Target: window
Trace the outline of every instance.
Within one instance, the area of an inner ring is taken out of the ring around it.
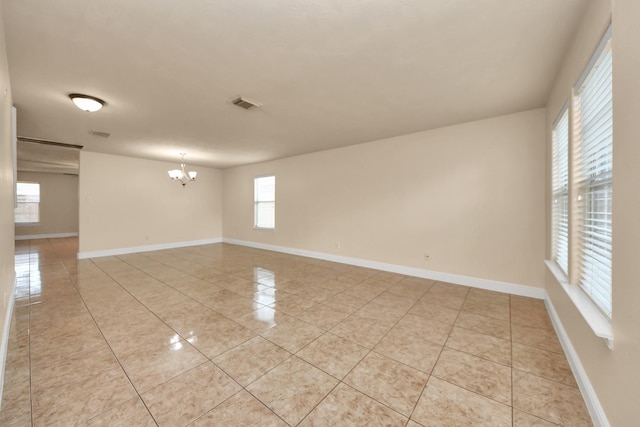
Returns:
[[[40,183],[22,182],[17,182],[17,206],[15,210],[15,224],[35,224],[39,223]]]
[[[552,189],[553,193],[552,220],[552,258],[563,271],[566,276],[569,272],[568,263],[569,209],[568,211],[569,199],[569,176],[568,172],[569,138],[569,121],[568,108],[565,106],[554,127],[552,135]]]
[[[610,32],[608,30],[591,63],[576,86],[574,100],[575,136],[574,145],[576,153],[574,169],[575,185],[577,197],[577,235],[575,240],[577,247],[578,282],[584,291],[610,319],[612,315],[611,296],[612,291],[611,274],[612,232],[612,161],[613,139],[612,90],[612,58]]]
[[[611,32],[609,28],[575,86],[570,104],[563,107],[553,127],[552,136],[552,259],[548,265],[595,333],[606,340],[610,346],[613,338],[611,326],[612,312],[612,229],[613,115]]]
[[[267,176],[265,177],[259,177],[254,179],[254,201],[255,205],[254,220],[254,224],[255,228],[270,229],[275,229],[275,176]]]

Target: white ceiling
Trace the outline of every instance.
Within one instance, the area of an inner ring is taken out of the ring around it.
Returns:
[[[13,97],[18,111],[18,135],[81,145],[87,150],[177,162],[179,152],[187,152],[187,163],[223,168],[349,145],[544,106],[563,53],[589,0],[303,0],[238,1],[220,0],[178,2],[174,0],[2,0]],[[75,91],[103,98],[108,104],[98,113],[80,112],[66,96]],[[239,95],[262,102],[262,108],[247,112],[230,103]],[[111,133],[109,139],[92,135],[91,130]]]

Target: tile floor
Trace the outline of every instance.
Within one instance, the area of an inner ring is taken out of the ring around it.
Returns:
[[[211,245],[76,261],[77,239],[16,241],[17,290],[8,351],[0,425],[5,426],[156,426],[431,426],[591,426],[587,410],[541,301],[356,267],[225,244]]]

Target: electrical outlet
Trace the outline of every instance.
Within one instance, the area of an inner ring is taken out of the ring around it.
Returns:
[[[341,243],[338,241],[336,241],[335,244],[335,248],[339,249],[341,247]]]
[[[429,261],[430,259],[430,255],[428,254],[424,254],[424,259],[425,261]]]

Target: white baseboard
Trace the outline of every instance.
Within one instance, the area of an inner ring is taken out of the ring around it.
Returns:
[[[95,258],[99,257],[121,255],[141,252],[145,252],[177,248],[210,244],[221,243],[223,238],[210,238],[212,239],[207,239],[159,244],[143,246],[109,249],[105,250],[93,251],[78,252],[77,259]]]
[[[78,233],[76,232],[74,233],[60,233],[48,234],[26,235],[17,235],[15,236],[15,240],[26,240],[39,239],[56,238],[73,237],[77,237]]]
[[[337,255],[278,246],[233,239],[223,238],[223,242],[238,245],[319,259],[368,268],[439,281],[451,283],[500,292],[539,299],[544,299],[545,289],[535,287],[466,276],[446,273],[411,267]]]
[[[602,407],[595,391],[580,360],[576,351],[572,344],[566,331],[549,297],[545,291],[545,304],[555,330],[562,346],[585,402],[595,427],[609,427],[610,424]]]
[[[13,284],[10,290],[10,294],[5,315],[5,321],[0,344],[0,410],[1,408],[3,391],[5,367],[6,363],[10,330],[15,297],[16,279],[17,281],[15,270],[13,276]]]

